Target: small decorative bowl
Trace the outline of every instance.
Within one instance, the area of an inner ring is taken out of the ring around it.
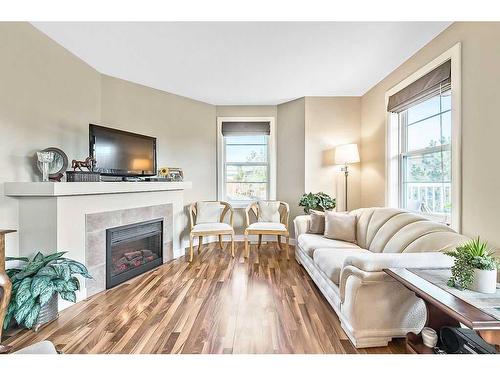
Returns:
[[[429,347],[430,348],[434,348],[436,345],[438,340],[438,336],[435,330],[429,327],[424,327],[421,332],[422,340],[425,346]]]

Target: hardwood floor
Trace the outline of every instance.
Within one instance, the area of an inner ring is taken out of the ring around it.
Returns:
[[[25,330],[9,337],[5,343],[18,349],[40,340],[51,340],[63,353],[404,353],[404,340],[396,340],[387,347],[355,350],[341,328],[338,318],[304,270],[293,258],[293,246],[290,250],[291,259],[287,262],[284,251],[279,251],[276,244],[263,245],[258,254],[253,244],[249,261],[243,257],[244,243],[237,243],[235,259],[229,255],[230,243],[224,243],[224,252],[215,244],[204,246],[200,255],[196,254],[192,265],[182,257],[114,288],[91,297],[63,311],[58,320],[44,327],[37,333]]]

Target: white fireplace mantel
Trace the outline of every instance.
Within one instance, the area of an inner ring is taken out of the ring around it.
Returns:
[[[171,191],[189,189],[193,186],[191,182],[5,182],[4,187],[5,195],[13,197],[34,196],[43,196],[47,197],[66,196],[84,195],[107,194],[143,192],[166,191]]]
[[[158,216],[165,217],[170,235],[165,234],[169,242],[169,252],[164,254],[164,261],[183,255],[181,236],[187,225],[187,218],[184,211],[184,190],[192,187],[191,182],[5,182],[4,187],[5,195],[18,201],[19,213],[19,252],[21,256],[31,256],[37,251],[48,253],[56,251],[68,251],[67,256],[85,264],[94,272],[93,278],[102,285],[102,277],[101,266],[94,266],[93,262],[97,256],[103,259],[105,252],[105,246],[93,239],[91,244],[87,235],[88,217],[94,217],[93,221],[98,220],[101,226],[105,224],[110,227],[149,220]],[[78,300],[88,297],[87,289],[82,283],[82,290],[77,295]],[[103,217],[120,218],[104,223]],[[92,245],[92,255],[87,251]],[[170,207],[166,215],[164,207]],[[90,294],[95,292],[97,288],[92,288]]]

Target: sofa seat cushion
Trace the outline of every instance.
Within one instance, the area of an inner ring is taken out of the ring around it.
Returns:
[[[298,236],[298,243],[300,247],[306,254],[312,258],[314,253],[316,249],[323,248],[348,248],[359,249],[359,246],[353,243],[337,240],[329,239],[319,234],[305,233]]]
[[[313,252],[313,260],[317,267],[333,282],[339,286],[340,280],[340,275],[343,267],[344,261],[347,257],[357,254],[368,253],[372,253],[366,249],[356,248],[320,248]]]
[[[223,231],[232,231],[233,229],[230,224],[224,223],[219,223],[206,223],[198,224],[193,227],[191,232],[193,233],[202,232],[209,232],[214,231],[212,232]]]
[[[264,231],[286,231],[286,227],[285,225],[281,223],[271,222],[256,222],[251,224],[246,228],[251,231],[253,230]]]

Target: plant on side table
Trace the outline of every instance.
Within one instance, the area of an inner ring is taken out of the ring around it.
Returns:
[[[483,293],[495,293],[496,289],[497,270],[500,264],[488,247],[487,242],[481,242],[479,237],[459,246],[453,251],[446,252],[446,254],[455,258],[454,265],[451,269],[452,273],[452,277],[448,280],[448,286],[460,289],[468,289]]]
[[[76,302],[76,291],[80,289],[79,279],[74,275],[80,275],[86,278],[91,278],[86,267],[82,263],[62,257],[67,252],[59,252],[45,256],[39,251],[32,260],[24,257],[16,258],[7,256],[6,261],[15,260],[25,262],[24,267],[7,269],[6,272],[12,282],[12,294],[5,318],[3,328],[7,330],[13,319],[20,325],[30,329],[34,327],[36,331],[39,326],[57,318],[58,310],[58,294],[62,299],[72,302]]]
[[[330,210],[336,207],[336,202],[335,198],[331,198],[328,194],[321,192],[317,193],[309,193],[303,194],[299,201],[299,206],[304,207],[304,212],[308,214],[310,210],[314,210],[323,211]]]

